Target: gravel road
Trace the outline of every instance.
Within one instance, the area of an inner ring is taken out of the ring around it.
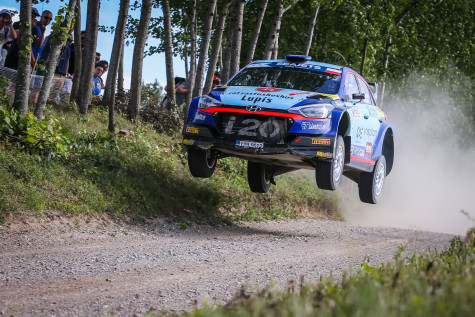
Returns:
[[[231,299],[244,284],[249,291],[266,286],[272,281],[284,286],[290,281],[299,281],[303,274],[306,281],[317,281],[320,276],[341,275],[344,270],[356,270],[367,256],[373,265],[392,260],[398,245],[405,244],[410,252],[437,248],[441,252],[448,244],[453,235],[388,228],[355,226],[343,222],[320,220],[292,220],[222,226],[192,225],[186,228],[164,222],[140,226],[121,225],[109,222],[76,223],[58,218],[34,224],[0,225],[0,315],[29,316],[101,316],[108,315],[129,316],[155,310],[182,311],[200,307],[205,303],[222,304]]]

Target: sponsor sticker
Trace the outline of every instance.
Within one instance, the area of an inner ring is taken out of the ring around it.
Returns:
[[[266,88],[258,88],[255,90],[262,92],[277,92],[282,90],[284,89],[278,88],[264,87]]]
[[[363,147],[358,147],[353,145],[351,147],[351,155],[362,157],[366,156],[365,155],[365,149],[361,148]]]
[[[287,95],[291,96],[300,95],[309,95],[314,93],[303,91],[290,91],[292,92],[288,92]]]
[[[196,140],[190,139],[184,139],[183,142],[183,144],[188,145],[193,145],[195,141]]]
[[[366,149],[365,154],[366,156],[370,156],[371,158],[372,150],[372,143],[368,142],[366,144]]]
[[[254,148],[261,149],[264,147],[264,143],[263,142],[259,142],[243,141],[237,140],[236,143],[236,145],[241,147],[248,148]]]
[[[331,143],[330,139],[312,139],[312,144],[323,145],[330,145]]]
[[[186,130],[187,133],[192,133],[196,134],[199,133],[199,128],[193,127],[187,127]]]
[[[321,130],[326,128],[326,124],[324,123],[323,123],[305,122],[307,121],[301,123],[301,129],[304,130]]]
[[[206,119],[206,116],[205,115],[198,112],[195,114],[195,120],[200,120],[202,121]]]
[[[319,157],[330,158],[332,158],[332,153],[328,152],[321,152],[319,151],[315,154]]]
[[[355,106],[353,110],[353,115],[355,119],[361,119],[362,117],[362,115],[358,106]]]

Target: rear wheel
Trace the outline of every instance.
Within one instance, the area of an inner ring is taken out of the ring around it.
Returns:
[[[266,164],[262,163],[258,163],[250,161],[248,161],[248,180],[249,186],[252,192],[261,193],[266,193],[270,189],[271,183],[271,175],[266,173]]]
[[[377,161],[373,171],[369,173],[362,173],[359,182],[359,192],[360,200],[365,203],[376,204],[382,192],[383,187],[386,174],[386,161],[384,156],[381,156],[378,161]]]
[[[212,157],[209,150],[201,150],[192,148],[188,148],[188,163],[191,174],[195,177],[203,178],[207,178],[211,177],[214,172],[216,165],[216,159]]]
[[[345,148],[343,139],[340,135],[336,139],[335,148],[332,161],[328,162],[318,162],[316,168],[316,178],[317,186],[321,189],[331,190],[335,190],[338,186],[341,181],[342,177],[344,164],[345,154]]]

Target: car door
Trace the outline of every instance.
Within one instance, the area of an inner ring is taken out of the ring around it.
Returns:
[[[373,164],[372,155],[375,142],[379,129],[380,123],[377,116],[378,112],[374,108],[374,103],[371,95],[364,81],[354,72],[348,71],[345,77],[345,84],[344,97],[345,104],[349,107],[348,111],[350,118],[351,153],[351,158],[361,162]],[[353,94],[365,94],[364,100],[353,99]]]

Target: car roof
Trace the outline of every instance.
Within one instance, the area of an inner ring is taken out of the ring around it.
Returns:
[[[297,62],[299,64],[314,65],[323,67],[337,69],[337,70],[341,70],[345,67],[342,66],[331,64],[319,62],[311,61],[306,61],[304,62]],[[296,62],[287,60],[286,59],[282,59],[280,60],[257,60],[251,63],[252,64],[260,64],[278,62],[292,63],[296,63]]]

